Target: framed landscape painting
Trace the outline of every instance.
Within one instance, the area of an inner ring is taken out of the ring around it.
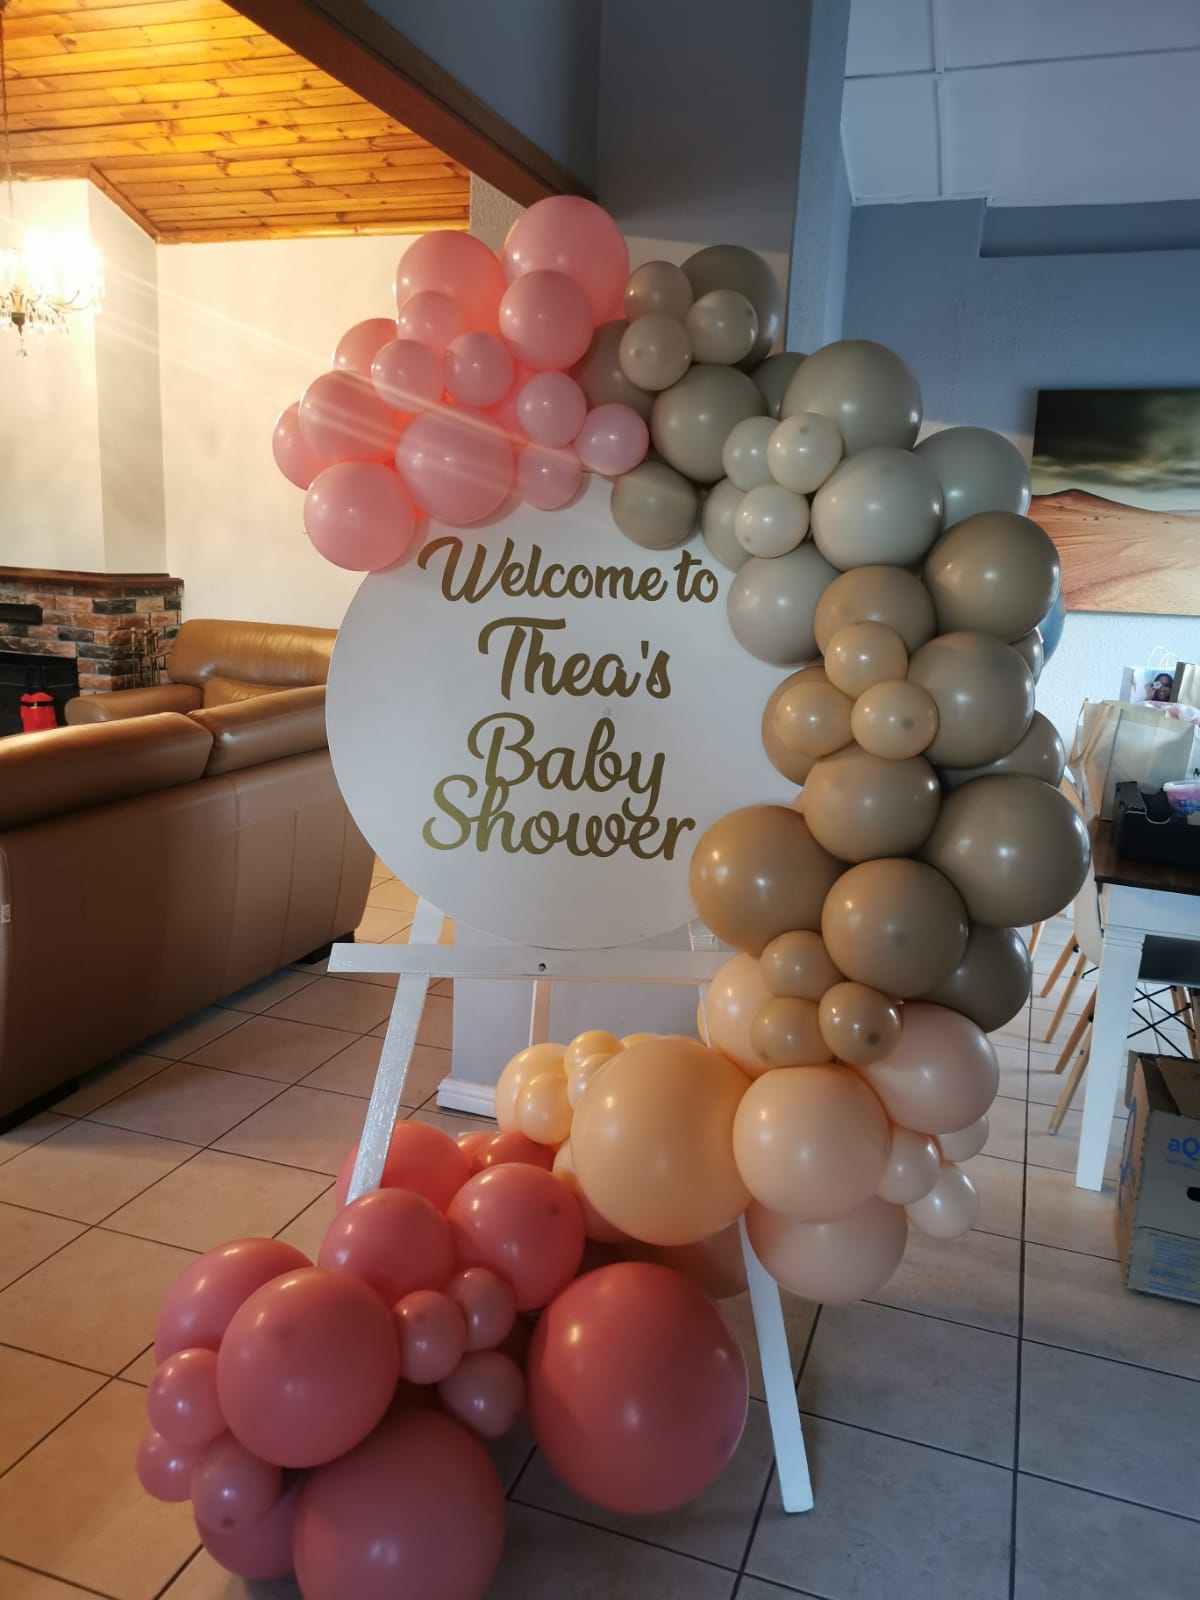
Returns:
[[[1061,556],[1063,589],[1068,610],[1200,615],[1200,389],[1040,390],[1031,468],[1033,498],[1029,513],[1055,541]]]

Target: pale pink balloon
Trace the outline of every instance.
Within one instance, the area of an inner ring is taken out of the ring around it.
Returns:
[[[962,1162],[983,1151],[987,1143],[990,1131],[989,1119],[985,1114],[964,1129],[938,1135],[936,1142],[944,1159],[949,1162]]]
[[[299,1250],[277,1239],[245,1238],[210,1249],[185,1268],[168,1291],[159,1311],[155,1328],[155,1358],[160,1364],[177,1351],[197,1347],[216,1351],[231,1318],[250,1295],[268,1281],[312,1264]]]
[[[442,358],[427,346],[412,339],[393,339],[382,346],[374,358],[371,368],[371,380],[376,393],[387,405],[401,415],[410,416],[441,402],[445,383]]]
[[[208,1444],[202,1451],[192,1477],[191,1495],[195,1517],[199,1523],[223,1533],[232,1532],[259,1522],[271,1509],[283,1494],[283,1475],[280,1468],[253,1455],[230,1434],[226,1433]]]
[[[497,1350],[484,1350],[465,1355],[453,1372],[438,1384],[438,1393],[445,1410],[479,1436],[490,1439],[500,1438],[514,1427],[525,1409],[526,1389],[523,1373],[511,1358]]]
[[[754,956],[736,954],[723,964],[710,984],[700,1016],[707,1019],[708,1042],[752,1077],[766,1071],[766,1065],[753,1048],[750,1032],[756,1012],[771,996],[764,980],[760,963]]]
[[[909,1220],[922,1233],[938,1239],[952,1239],[968,1232],[978,1220],[980,1212],[980,1198],[970,1177],[958,1166],[948,1162],[943,1168],[933,1188],[924,1196],[906,1207]]]
[[[287,1577],[293,1572],[292,1538],[299,1496],[305,1480],[301,1476],[258,1522],[231,1530],[213,1528],[196,1519],[197,1532],[208,1554],[225,1569],[248,1580],[265,1581]]]
[[[931,1191],[941,1171],[941,1161],[937,1142],[930,1136],[892,1125],[885,1173],[877,1186],[876,1194],[882,1199],[893,1204],[904,1205],[919,1200]]]
[[[433,517],[453,525],[468,525],[492,514],[503,503],[511,487],[514,474],[513,450],[506,437],[487,416],[464,407],[442,406],[414,418],[403,433],[396,450],[396,467],[416,500]]]
[[[746,1213],[747,1231],[757,1257],[783,1288],[815,1303],[845,1304],[879,1291],[893,1274],[902,1259],[907,1238],[906,1210],[876,1197],[838,1219],[820,1222],[797,1222],[752,1203]]]
[[[511,226],[504,245],[505,271],[510,280],[535,270],[551,269],[568,275],[584,290],[595,323],[621,315],[625,285],[629,275],[628,250],[623,235],[612,217],[596,204],[580,197],[563,195],[541,199],[528,208]]]
[[[445,353],[446,389],[453,399],[462,404],[478,407],[488,407],[499,403],[512,387],[516,371],[514,359],[506,344],[497,335],[478,331],[469,331],[452,340]]]
[[[225,1428],[217,1393],[217,1356],[213,1350],[193,1347],[171,1355],[159,1366],[147,1389],[146,1409],[151,1427],[174,1444],[186,1446],[201,1446],[216,1438]]]
[[[443,356],[451,342],[467,330],[466,318],[458,306],[447,296],[436,291],[426,290],[412,295],[398,308],[397,327],[399,339],[411,339],[426,346],[439,356]]]
[[[417,511],[405,485],[393,468],[374,462],[342,462],[324,469],[310,487],[304,505],[304,527],[314,547],[331,563],[353,571],[378,571],[392,565],[406,553],[415,532]]]
[[[455,1369],[464,1354],[467,1335],[465,1318],[458,1304],[447,1295],[433,1290],[421,1289],[405,1296],[394,1307],[394,1318],[400,1353],[400,1374],[405,1381],[419,1386],[438,1383]]]
[[[592,317],[584,291],[563,273],[550,271],[531,271],[510,284],[502,299],[500,307],[500,331],[518,358],[535,371],[569,368],[585,354],[590,344],[593,331]]]
[[[608,477],[615,477],[630,471],[644,460],[649,444],[649,430],[643,418],[631,408],[619,403],[608,403],[598,406],[589,412],[575,442],[575,448],[583,465],[586,469]]]
[[[167,1503],[183,1502],[189,1498],[192,1477],[200,1452],[200,1446],[185,1446],[174,1443],[149,1428],[140,1442],[136,1459],[136,1472],[143,1489],[154,1498]]]
[[[299,401],[288,406],[278,417],[274,427],[272,443],[274,459],[280,471],[294,486],[307,490],[314,478],[329,462],[310,448],[301,431],[299,420]]]
[[[352,1273],[374,1288],[389,1307],[416,1289],[443,1289],[456,1269],[450,1230],[444,1217],[424,1195],[396,1188],[382,1188],[366,1194],[339,1211],[325,1235],[317,1257],[317,1266]]]
[[[376,354],[385,344],[396,339],[397,329],[395,319],[377,317],[364,320],[354,325],[340,338],[331,364],[334,368],[347,369],[369,377]]]
[[[516,396],[516,414],[522,430],[531,441],[554,448],[569,445],[579,432],[587,416],[588,404],[582,388],[564,372],[546,371],[534,374],[520,389]]]
[[[467,233],[436,231],[420,236],[401,256],[395,276],[395,298],[398,306],[420,291],[434,291],[446,296],[460,307],[470,328],[492,332],[496,330],[499,302],[505,287],[504,271],[499,259],[481,240]]]
[[[381,400],[368,379],[358,373],[340,370],[320,375],[306,389],[299,403],[299,424],[303,438],[315,453],[331,462],[348,461],[387,461],[391,457],[403,420]]]
[[[903,1005],[901,1039],[890,1054],[871,1064],[855,1068],[872,1086],[892,1120],[907,1128],[934,1135],[964,1129],[985,1113],[996,1095],[1000,1081],[997,1056],[986,1034],[971,1019],[946,1007],[914,1001]]]
[[[567,448],[555,449],[531,442],[520,450],[517,457],[516,488],[521,497],[537,509],[554,511],[569,503],[578,492],[582,481],[583,468],[574,450]]]
[[[446,1287],[445,1294],[457,1304],[464,1317],[466,1328],[466,1351],[472,1352],[497,1348],[511,1332],[516,1315],[516,1297],[510,1285],[499,1275],[483,1267],[472,1267],[457,1273]]]

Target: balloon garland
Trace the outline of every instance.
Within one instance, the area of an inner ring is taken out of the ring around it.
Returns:
[[[276,464],[305,493],[305,529],[318,552],[345,569],[374,572],[403,558],[424,515],[464,527],[495,517],[517,498],[548,511],[568,504],[588,471],[610,477],[613,523],[638,545],[665,550],[699,534],[729,570],[728,625],[750,654],[788,670],[762,711],[762,739],[772,765],[799,790],[793,805],[751,805],[718,819],[697,842],[689,873],[696,913],[733,950],[696,1017],[700,1039],[593,1032],[521,1051],[498,1076],[495,1132],[449,1136],[419,1123],[396,1125],[380,1189],[346,1204],[354,1150],[337,1180],[338,1211],[313,1262],[278,1240],[239,1240],[199,1257],[169,1291],[158,1320],[139,1477],[160,1500],[192,1500],[200,1539],[218,1563],[250,1579],[296,1573],[307,1600],[380,1600],[399,1592],[479,1600],[503,1548],[503,1491],[482,1445],[527,1416],[542,1454],[574,1491],[615,1512],[651,1513],[683,1504],[713,1483],[736,1449],[748,1407],[745,1359],[714,1301],[745,1289],[737,1221],[781,1286],[818,1302],[876,1294],[900,1263],[910,1228],[950,1239],[977,1221],[979,1198],[962,1164],[984,1147],[999,1068],[988,1037],[1027,1002],[1031,965],[1018,928],[1058,913],[1084,882],[1087,834],[1061,793],[1063,745],[1034,707],[1034,683],[1061,629],[1058,556],[1028,517],[1029,474],[1011,443],[981,428],[949,428],[917,443],[923,408],[915,376],[897,354],[864,340],[770,355],[782,324],[779,285],[761,257],[731,244],[630,270],[615,222],[591,202],[562,196],[535,204],[513,225],[499,258],[470,235],[431,233],[406,250],[396,275],[397,316],[359,322],[274,431]]]

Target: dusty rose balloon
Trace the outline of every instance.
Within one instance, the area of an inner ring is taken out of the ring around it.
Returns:
[[[407,488],[395,471],[380,463],[355,461],[334,464],[317,475],[307,493],[303,513],[305,529],[316,550],[334,565],[353,571],[380,571],[396,563],[408,550],[415,531],[417,512]]]
[[[592,338],[593,322],[586,297],[578,285],[562,273],[538,270],[530,272],[512,282],[506,290],[500,304],[500,331],[516,356],[534,371],[551,369],[564,370],[580,360],[586,353]]]
[[[903,1006],[900,1042],[887,1057],[857,1069],[878,1095],[890,1117],[898,1124],[933,1135],[962,1129],[984,1114],[995,1098],[1000,1080],[997,1056],[987,1036],[966,1017],[944,1007],[912,1002]]]
[[[825,899],[820,928],[832,961],[852,980],[896,998],[907,998],[924,993],[951,973],[965,954],[968,932],[966,911],[961,898],[945,877],[921,863],[903,858],[885,858],[854,865],[835,882]]]
[[[400,1355],[400,1375],[406,1382],[416,1385],[431,1385],[439,1382],[455,1369],[462,1357],[466,1346],[466,1321],[461,1309],[448,1295],[429,1289],[419,1289],[401,1298],[393,1310]]]
[[[454,525],[468,525],[489,516],[501,506],[512,485],[514,473],[514,453],[506,437],[487,416],[460,406],[444,406],[421,413],[406,426],[395,451],[396,468],[418,504],[435,517]]]
[[[254,1456],[229,1433],[208,1444],[201,1453],[192,1478],[191,1495],[195,1517],[204,1526],[225,1533],[246,1528],[260,1521],[282,1497],[283,1475],[281,1469]]]
[[[576,1171],[569,1138],[561,1146],[555,1154],[552,1171],[570,1190],[577,1202],[583,1215],[586,1235],[589,1240],[602,1243],[615,1243],[627,1237],[622,1231],[608,1222],[588,1199],[583,1190]]]
[[[466,330],[466,320],[460,308],[447,296],[434,291],[419,291],[408,298],[398,307],[397,330],[401,339],[411,339],[426,346],[438,356],[444,356],[450,344]]]
[[[276,1239],[247,1238],[230,1242],[207,1251],[182,1271],[165,1296],[155,1326],[155,1360],[161,1363],[177,1351],[196,1347],[216,1351],[233,1314],[262,1285],[279,1276],[311,1265],[309,1259],[294,1247]]]
[[[829,1062],[830,1051],[822,1037],[818,1022],[818,1008],[816,1003],[805,998],[772,996],[759,1007],[751,1026],[751,1043],[760,1062],[769,1067],[796,1067]]]
[[[470,328],[495,332],[499,303],[505,284],[503,268],[497,256],[479,239],[469,234],[446,231],[434,231],[418,237],[401,256],[395,275],[395,295],[398,307],[419,291],[434,291],[449,298],[459,306]]]
[[[298,1501],[303,1479],[298,1479],[259,1521],[233,1530],[223,1530],[207,1526],[197,1519],[197,1532],[208,1554],[221,1566],[239,1576],[252,1581],[266,1581],[288,1577],[292,1571],[292,1535]]]
[[[883,1058],[899,1042],[901,1027],[900,1011],[885,995],[862,984],[843,982],[833,986],[824,993],[819,1004],[819,1028],[829,1052],[843,1062],[858,1065]]]
[[[218,1390],[222,1409],[232,1434],[253,1454],[283,1467],[305,1467],[329,1460],[350,1449],[378,1423],[389,1406],[399,1373],[399,1354],[390,1310],[372,1289],[348,1273],[309,1268],[290,1273],[258,1289],[235,1314],[222,1339],[218,1363]]]
[[[582,464],[586,469],[608,477],[615,477],[630,471],[644,459],[649,443],[649,432],[646,424],[633,408],[619,404],[606,404],[591,410],[575,440],[575,449]]]
[[[516,414],[523,432],[536,443],[552,447],[569,445],[579,432],[588,413],[588,401],[581,387],[563,371],[542,371],[531,376],[518,391],[516,397]]]
[[[331,365],[334,369],[346,369],[370,377],[374,359],[384,345],[397,338],[397,326],[394,319],[378,317],[364,320],[352,326],[340,339],[335,349]]]
[[[474,407],[486,407],[498,404],[512,387],[515,375],[515,363],[507,346],[497,335],[476,331],[469,331],[459,335],[448,344],[444,357],[446,389],[455,401]]]
[[[545,1043],[528,1047],[510,1059],[501,1072],[495,1090],[495,1116],[501,1131],[517,1130],[516,1103],[525,1084],[533,1077],[547,1071],[565,1072],[565,1047],[552,1043]]]
[[[423,344],[411,339],[401,340],[393,339],[378,351],[371,365],[371,381],[376,394],[393,410],[403,415],[412,415],[436,405],[441,401],[445,384],[445,373],[442,357]]]
[[[468,1175],[473,1175],[478,1169],[478,1154],[481,1147],[490,1136],[487,1131],[459,1133],[455,1141],[459,1150],[465,1158],[470,1170]]]
[[[891,1138],[885,1170],[876,1191],[880,1199],[896,1205],[905,1205],[920,1199],[931,1191],[941,1172],[941,1158],[937,1141],[930,1136],[895,1125],[891,1129]]]
[[[516,1128],[487,1136],[478,1149],[477,1170],[481,1171],[494,1167],[513,1164],[524,1164],[538,1167],[547,1172],[553,1167],[554,1152],[551,1147],[537,1143]]]
[[[979,1196],[969,1176],[954,1164],[947,1164],[942,1170],[934,1186],[925,1196],[906,1207],[911,1224],[927,1236],[942,1239],[952,1239],[969,1231],[977,1222],[980,1212]]]
[[[576,1273],[582,1256],[585,1235],[582,1214],[568,1187],[550,1173],[523,1163],[494,1167],[475,1175],[453,1199],[447,1213],[460,1267],[485,1266],[505,1279],[514,1289],[518,1310],[531,1310],[546,1305]]]
[[[302,437],[312,451],[329,462],[386,462],[391,459],[402,424],[402,418],[381,399],[368,379],[357,372],[340,370],[319,375],[306,389],[299,402],[298,419]]]
[[[500,1438],[515,1426],[525,1409],[526,1389],[523,1373],[514,1361],[498,1350],[486,1350],[467,1354],[450,1375],[438,1384],[438,1395],[445,1410],[474,1433],[488,1439]]]
[[[430,1600],[483,1600],[500,1559],[504,1534],[504,1492],[495,1470],[481,1444],[456,1422],[427,1408],[395,1412],[363,1443],[339,1460],[310,1473],[301,1491],[293,1539],[296,1576],[305,1600],[396,1600],[399,1595]]]
[[[830,1221],[807,1223],[787,1218],[753,1204],[745,1217],[750,1240],[761,1262],[783,1288],[815,1303],[845,1304],[880,1291],[900,1264],[907,1240],[907,1217],[904,1209],[874,1197],[855,1210]]]
[[[962,1162],[984,1151],[990,1131],[988,1117],[982,1114],[978,1119],[963,1129],[939,1135],[935,1141],[946,1162]]]
[[[529,444],[518,451],[516,471],[516,489],[521,498],[537,509],[548,511],[557,510],[569,503],[579,491],[582,481],[583,467],[575,451],[568,448],[551,448],[537,444]]]
[[[442,1289],[454,1272],[454,1255],[449,1230],[442,1214],[423,1195],[395,1188],[383,1188],[365,1194],[338,1212],[326,1233],[317,1258],[317,1266],[351,1274],[372,1287],[389,1306],[416,1289]]]
[[[316,476],[330,463],[311,448],[303,436],[299,422],[299,402],[293,402],[276,419],[272,442],[274,459],[280,471],[296,487],[307,490]]]
[[[537,201],[518,217],[508,232],[503,249],[504,269],[509,280],[545,268],[567,275],[583,290],[594,322],[621,315],[625,285],[629,275],[628,251],[623,235],[611,216],[595,203],[577,196],[559,195]]]
[[[168,1440],[151,1428],[147,1430],[139,1444],[136,1460],[136,1471],[141,1486],[154,1498],[165,1503],[179,1503],[189,1499],[192,1475],[202,1447],[180,1445]]]
[[[842,980],[842,975],[830,958],[819,933],[802,930],[780,935],[766,946],[760,959],[761,971],[768,991],[775,996],[791,996],[819,1002],[828,989]]]
[[[558,1476],[575,1492],[611,1511],[638,1514],[666,1511],[689,1502],[716,1481],[737,1448],[747,1413],[748,1383],[742,1350],[715,1305],[694,1283],[663,1267],[639,1261],[605,1266],[576,1280],[539,1318],[527,1364],[530,1422],[537,1444]]]
[[[758,962],[750,955],[737,955],[721,967],[708,988],[704,1007],[710,1044],[750,1075],[756,1075],[765,1069],[765,1064],[759,1057],[752,1044],[751,1031],[755,1016],[770,995]]]
[[[210,1348],[183,1349],[168,1357],[158,1368],[148,1387],[146,1401],[147,1416],[152,1428],[172,1443],[184,1446],[203,1446],[226,1430],[217,1395],[217,1356]]]
[[[546,1146],[556,1147],[571,1135],[572,1109],[567,1096],[567,1080],[562,1072],[550,1072],[536,1075],[526,1082],[517,1100],[516,1109],[519,1130],[536,1143]]]
[[[457,1272],[447,1285],[445,1293],[458,1307],[463,1316],[466,1329],[465,1350],[472,1351],[491,1349],[500,1345],[511,1331],[516,1315],[515,1295],[510,1285],[499,1275],[484,1267],[473,1267]]]
[[[452,1197],[471,1175],[469,1164],[452,1138],[442,1130],[421,1122],[405,1121],[397,1124],[392,1133],[381,1182],[381,1188],[409,1190],[425,1196],[439,1212],[444,1211]],[[357,1150],[357,1144],[348,1153],[339,1172],[335,1193],[339,1207],[345,1203]]]

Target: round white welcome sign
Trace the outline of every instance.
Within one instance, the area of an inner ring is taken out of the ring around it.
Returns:
[[[401,565],[364,579],[338,635],[328,685],[327,714],[332,761],[349,809],[380,857],[414,891],[474,929],[523,944],[556,949],[625,945],[681,927],[693,916],[688,889],[688,862],[701,833],[723,813],[760,800],[790,800],[793,791],[768,763],[760,740],[760,709],[783,673],[748,656],[732,637],[724,611],[729,572],[714,565],[701,541],[668,551],[647,551],[624,539],[610,519],[608,483],[595,480],[571,508],[547,514],[523,505],[488,527],[463,530],[434,523]]]

